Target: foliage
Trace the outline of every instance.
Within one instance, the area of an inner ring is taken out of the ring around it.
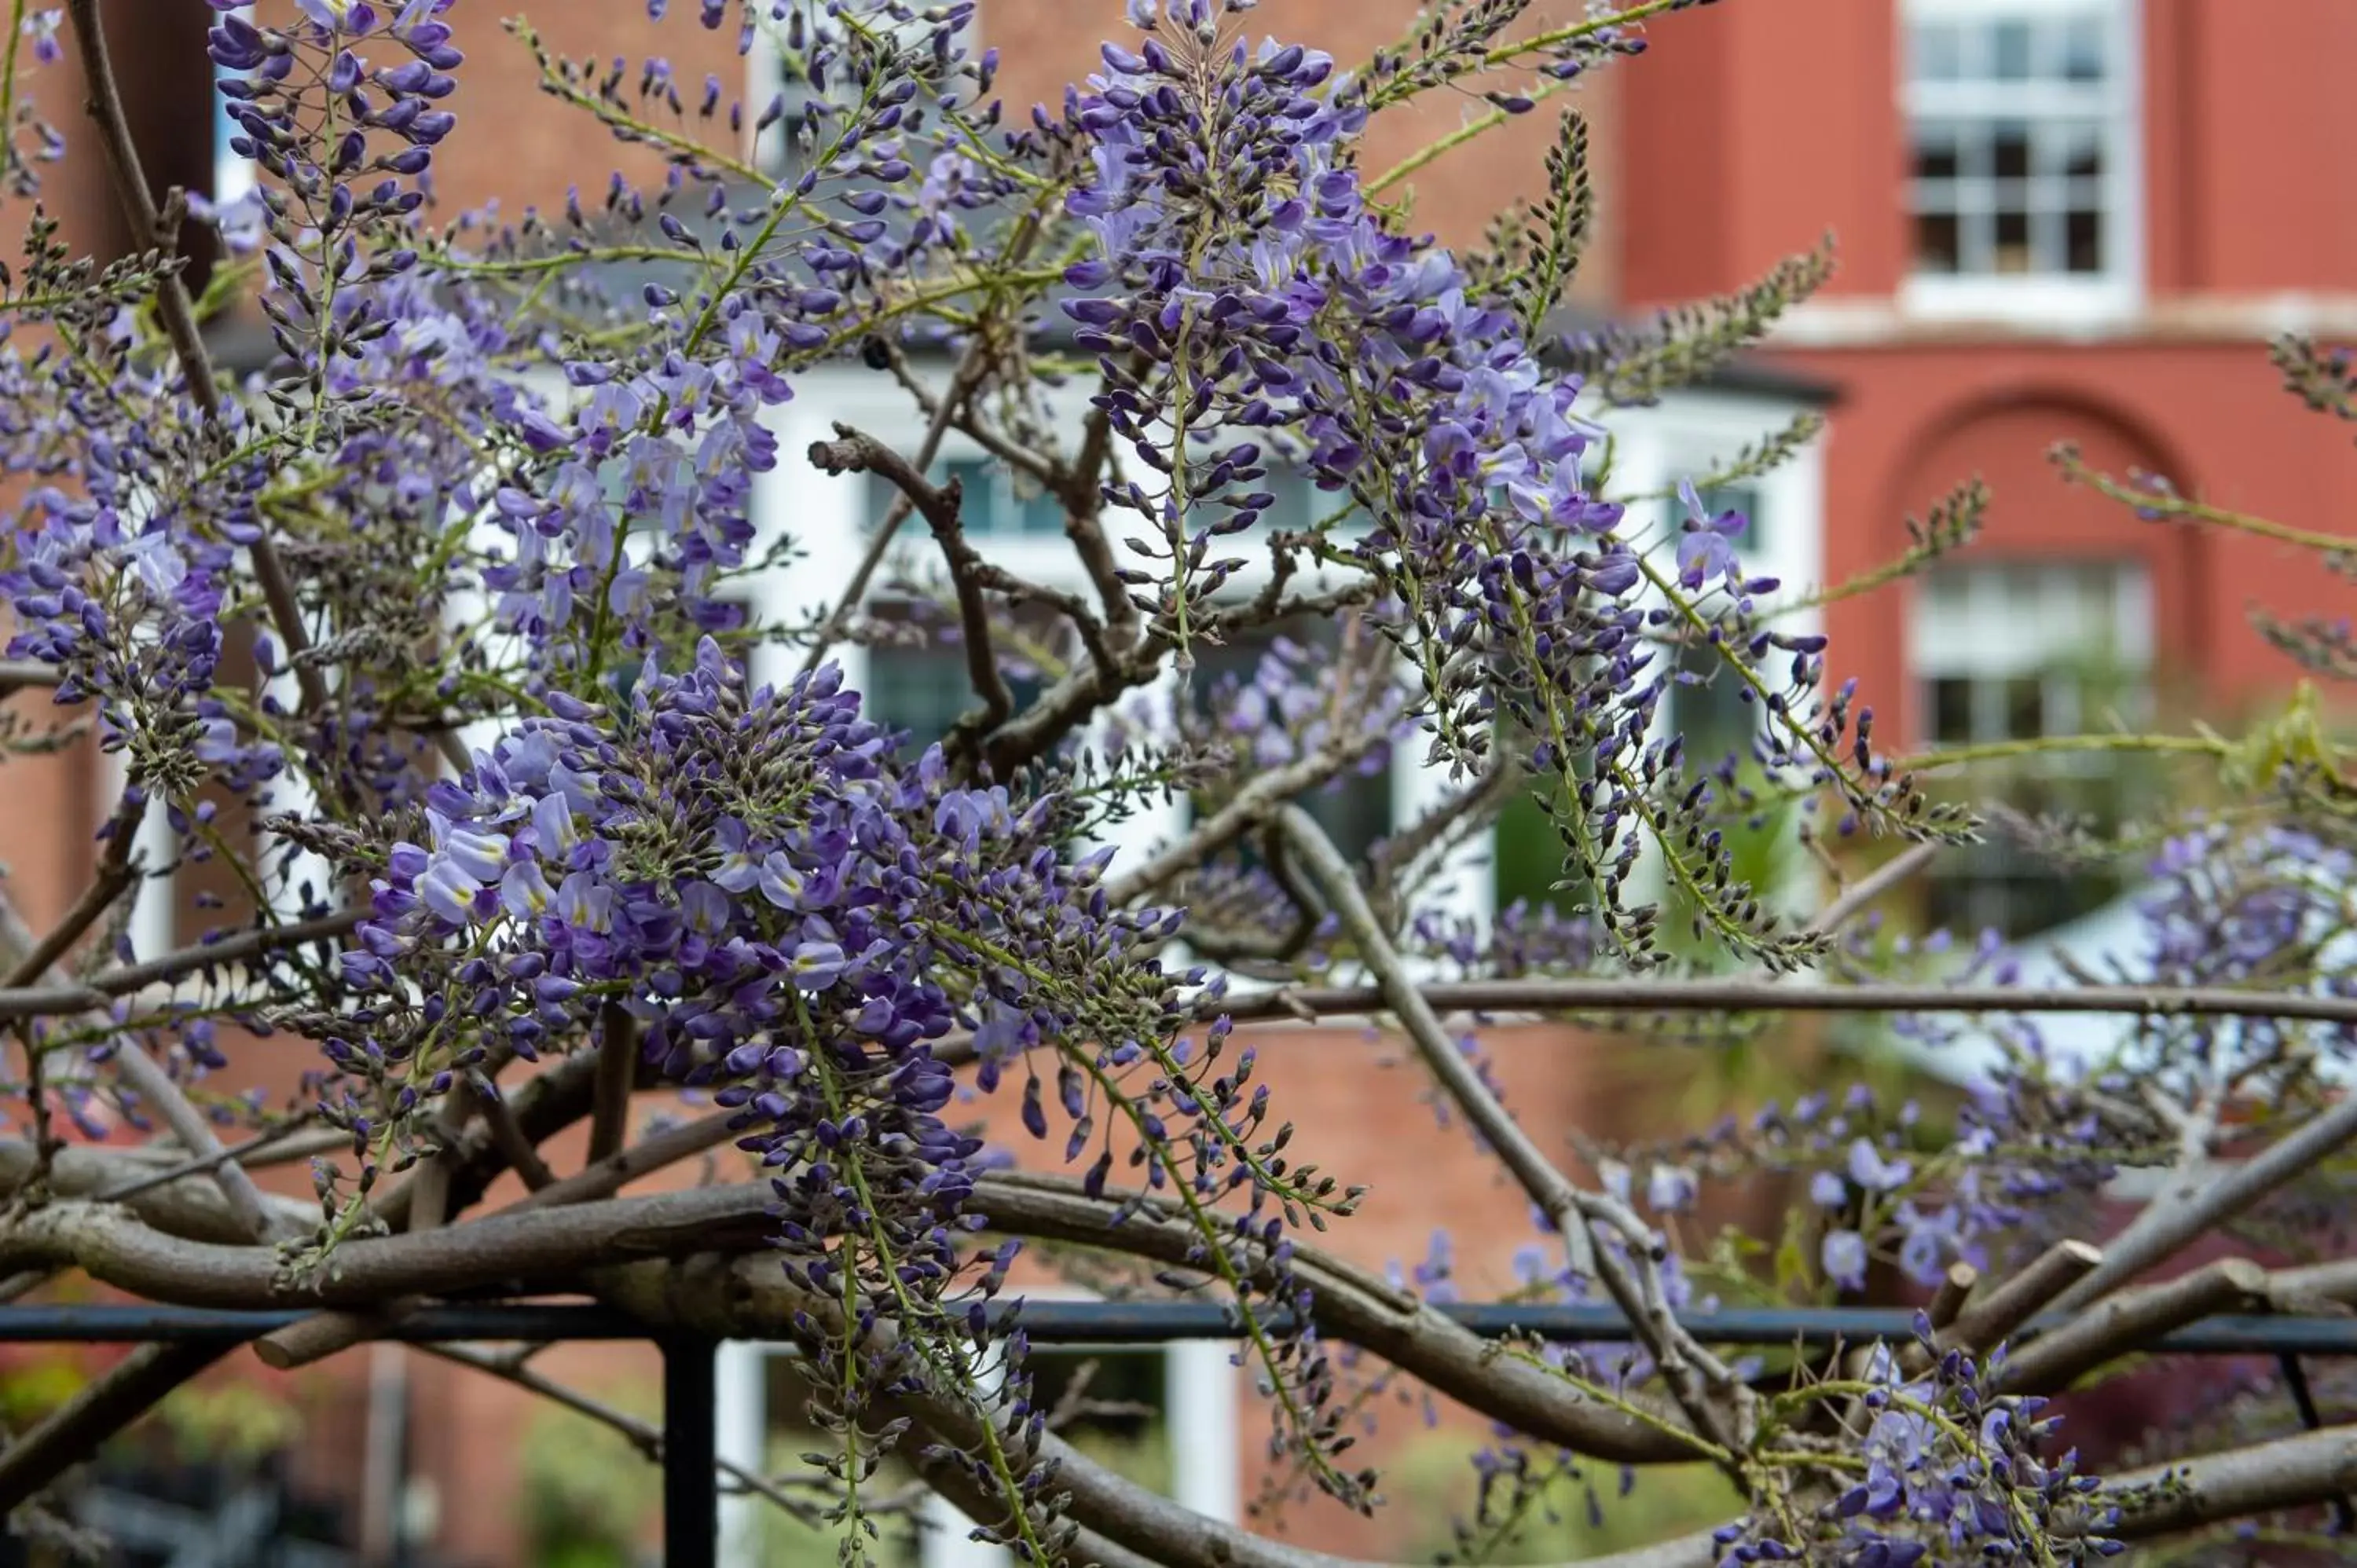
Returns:
[[[520,1514],[531,1562],[554,1568],[631,1568],[647,1524],[660,1513],[660,1475],[626,1438],[580,1412],[550,1404],[535,1408],[522,1445]],[[622,1407],[643,1414],[659,1402],[643,1396],[616,1402]]]
[[[1482,1464],[1476,1446],[1438,1434],[1415,1444],[1393,1467],[1393,1483],[1403,1517],[1452,1521],[1444,1528],[1429,1527],[1403,1560],[1437,1563],[1549,1563],[1631,1551],[1708,1528],[1741,1509],[1742,1499],[1722,1474],[1708,1466],[1667,1466],[1615,1474],[1566,1465],[1552,1466],[1537,1485],[1498,1486],[1494,1466]],[[1484,1484],[1500,1502],[1485,1507]]]
[[[1277,1486],[1374,1512],[1383,1483],[1351,1449],[1368,1391],[1405,1376],[1490,1416],[1482,1518],[1524,1518],[1574,1453],[1588,1465],[1710,1465],[1733,1494],[1720,1529],[1668,1547],[1676,1562],[2074,1563],[2248,1518],[2298,1529],[2344,1479],[2333,1436],[2203,1451],[2176,1474],[2083,1475],[2042,1397],[2227,1305],[2357,1298],[2357,1279],[2228,1270],[2083,1308],[2231,1226],[2297,1222],[2357,1119],[2335,1086],[2350,1038],[2350,787],[2311,699],[2255,730],[2023,737],[2007,754],[2125,756],[2215,775],[2212,813],[2153,822],[2137,965],[2034,995],[1993,933],[1893,941],[1857,917],[1986,819],[1880,743],[1868,690],[1832,677],[1815,612],[1969,549],[1989,496],[1970,483],[1932,509],[1900,558],[1842,585],[1782,585],[1745,563],[1742,520],[1699,499],[1791,457],[1813,424],[1765,435],[1656,514],[1612,479],[1614,412],[1711,373],[1824,279],[1829,250],[1645,329],[1557,341],[1551,328],[1590,228],[1585,134],[1566,119],[1543,199],[1459,255],[1414,229],[1408,163],[1369,180],[1360,156],[1378,117],[1423,96],[1480,95],[1457,146],[1641,50],[1657,0],[1550,22],[1527,0],[1438,0],[1360,69],[1252,31],[1250,0],[1105,0],[1102,70],[1027,117],[996,102],[971,0],[701,0],[697,21],[776,55],[786,88],[751,105],[668,64],[566,60],[517,23],[546,91],[664,169],[548,209],[447,216],[427,199],[464,58],[455,0],[304,0],[282,25],[216,0],[209,48],[260,191],[203,220],[241,262],[191,301],[102,51],[95,0],[65,15],[132,225],[159,248],[102,264],[70,256],[45,217],[0,288],[11,683],[50,692],[59,725],[7,731],[11,767],[91,736],[122,772],[89,892],[44,933],[9,908],[9,1091],[22,1105],[0,1261],[178,1301],[383,1308],[416,1296],[577,1288],[647,1316],[794,1342],[807,1378],[808,1471],[764,1491],[849,1562],[883,1554],[920,1476],[1028,1561],[1292,1562],[1291,1549],[1164,1503],[1084,1442],[1035,1373],[1010,1273],[1027,1239],[1082,1251],[1127,1288],[1222,1302],[1265,1410]],[[1303,1159],[1242,1025],[1372,1010],[1407,1039],[1425,1081],[1528,1200],[1519,1299],[1615,1308],[1627,1343],[1483,1343],[1435,1313],[1446,1257],[1394,1287],[1323,1250],[1365,1190]],[[1865,1012],[1934,1048],[1987,1018],[1999,1065],[1944,1125],[1860,1081],[1649,1148],[1597,1138],[1583,1183],[1502,1102],[1480,1031],[1522,1011],[1709,1047],[1788,1011]],[[1928,1303],[1911,1332],[1831,1355],[1740,1359],[1692,1326],[1719,1287],[1792,1305],[1859,1298],[1880,1282]],[[313,1047],[314,1205],[264,1198],[215,1128],[267,1122],[232,1062],[250,1036]],[[897,496],[851,581],[797,596],[796,547],[755,513],[761,476],[789,462]],[[937,745],[885,727],[830,654],[899,638],[954,650],[972,700]],[[1555,901],[1456,920],[1429,897],[1512,800],[1541,812]],[[1070,572],[1031,577],[988,550],[941,454],[953,431],[1060,517]],[[1363,853],[1342,854],[1301,802],[1395,757],[1448,780],[1448,797]],[[799,454],[780,449],[788,404],[854,369],[899,384],[926,435],[913,448],[845,423]],[[1707,1184],[1768,1177],[1803,1193],[1781,1231],[1690,1262],[1675,1245]],[[207,859],[232,871],[213,940],[135,951],[134,890]],[[2064,471],[2139,511],[2344,556],[2339,543],[2064,457]],[[278,359],[242,381],[216,371],[199,319],[248,285]],[[22,1503],[94,1435],[67,1411],[0,1455],[0,1504]],[[1670,691],[1700,681],[1732,691],[1757,727],[1726,756],[1670,723]],[[616,1538],[631,1488],[563,1492],[533,1491],[578,1552]],[[2074,1246],[2126,1167],[2175,1173],[2098,1262]],[[1330,655],[1275,639],[1249,679],[1202,679],[1208,657],[1303,618],[1340,624]],[[2039,1014],[2126,1014],[2113,1053],[2087,1065],[2047,1048]],[[1018,1172],[952,1110],[964,1089],[1004,1104],[1047,1168]],[[630,1176],[730,1144],[748,1157],[694,1190],[615,1198]],[[639,1088],[696,1090],[714,1112],[622,1150]],[[2345,415],[2346,362],[2288,345],[2279,359],[2299,396]],[[11,101],[8,180],[29,200],[57,138]],[[62,68],[55,19],[17,3],[11,71]],[[98,1402],[135,1410],[187,1372],[135,1358]],[[1765,882],[1779,864],[1823,865],[1835,890],[1805,916]],[[164,1128],[200,1170],[78,1143]],[[558,1180],[533,1145],[586,1119],[591,1163]],[[2343,673],[2342,637],[2276,628],[2319,676]],[[510,1166],[542,1190],[494,1219],[468,1213]],[[334,1318],[273,1337],[283,1359],[367,1331]],[[1118,854],[1114,830],[1185,801],[1186,824]],[[1305,526],[1273,525],[1280,488],[1306,479],[1319,505]],[[2225,1177],[2212,1158],[2240,1138],[2269,1153]],[[1906,846],[1869,873],[1845,845]]]

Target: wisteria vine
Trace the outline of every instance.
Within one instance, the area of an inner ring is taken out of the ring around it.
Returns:
[[[1561,308],[1594,220],[1584,124],[1565,115],[1542,196],[1461,250],[1418,231],[1404,186],[1429,159],[1367,173],[1369,127],[1426,94],[1480,104],[1433,158],[1644,52],[1646,19],[1702,0],[1589,5],[1571,22],[1525,0],[1441,0],[1358,67],[1254,30],[1252,0],[1092,0],[1100,69],[1036,108],[1005,102],[970,0],[702,0],[692,19],[779,79],[766,102],[668,60],[567,59],[521,22],[503,39],[452,0],[302,0],[281,24],[213,0],[208,54],[255,191],[224,204],[146,191],[87,0],[52,13],[16,0],[0,77],[8,199],[27,210],[23,265],[0,274],[7,687],[45,690],[56,722],[6,721],[12,766],[88,741],[113,766],[93,888],[46,934],[6,904],[21,1136],[0,1261],[174,1295],[91,1240],[125,1224],[269,1251],[266,1294],[334,1308],[352,1261],[451,1232],[502,1170],[537,1189],[503,1222],[587,1212],[661,1164],[733,1144],[759,1244],[709,1308],[798,1340],[830,1442],[823,1520],[857,1560],[895,1503],[872,1483],[902,1457],[1026,1562],[1308,1563],[1273,1539],[1169,1513],[1062,1443],[1023,1365],[1025,1239],[1151,1264],[1132,1288],[1222,1300],[1271,1423],[1271,1472],[1372,1513],[1383,1482],[1351,1450],[1361,1413],[1404,1374],[1492,1418],[1468,1554],[1510,1546],[1536,1489],[1581,1456],[1715,1466],[1745,1512],[1644,1563],[2088,1563],[2151,1533],[2309,1509],[2324,1483],[2206,1513],[2203,1475],[2088,1477],[2043,1397],[2140,1341],[2015,1336],[2049,1305],[2165,1314],[2123,1285],[2219,1228],[2319,1272],[2304,1299],[2357,1300],[2300,1218],[2338,1147],[2352,993],[2344,758],[2302,710],[2262,734],[2086,737],[2209,765],[2227,795],[2149,833],[2136,1025],[2094,1062],[2050,1050],[2000,941],[1889,930],[1867,904],[1992,826],[1878,743],[1869,691],[1829,676],[1827,639],[1794,617],[1968,548],[1987,494],[1960,489],[1887,570],[1829,587],[1776,582],[1701,493],[1789,459],[1810,423],[1679,480],[1663,513],[1615,485],[1614,414],[1722,362],[1824,278],[1822,254],[1648,331],[1566,336]],[[1544,1011],[1688,1047],[1751,1037],[1809,988],[1946,983],[1955,1012],[1910,1011],[1886,1032],[1930,1048],[1991,1035],[2001,1066],[1958,1104],[1932,1111],[1860,1082],[1662,1145],[1583,1142],[1585,1178],[1513,1117],[1484,1052],[1485,987],[1712,978],[1751,1000],[1721,1013],[1566,1000]],[[1448,1251],[1386,1282],[1321,1250],[1370,1190],[1303,1158],[1239,1020],[1366,994],[1413,1047],[1435,1104],[1507,1170],[1533,1216],[1520,1299],[1618,1307],[1634,1344],[1477,1346],[1426,1307],[1450,1290]],[[556,206],[452,211],[434,191],[469,50],[522,50],[547,95],[663,172],[576,185]],[[146,251],[81,259],[35,203],[66,146],[36,102],[79,65]],[[856,577],[814,611],[768,591],[809,566],[759,510],[767,476],[793,465],[889,494]],[[1921,1303],[1914,1336],[1830,1357],[1729,1357],[1685,1323],[1712,1303],[1862,1301]],[[1547,823],[1565,898],[1467,921],[1426,899],[1501,811],[1531,801]],[[959,649],[973,690],[938,741],[883,725],[834,655],[899,640]],[[939,462],[952,433],[1055,518],[1070,576],[1028,576],[975,537],[978,497]],[[901,385],[925,441],[908,451],[849,423],[791,452],[784,411],[851,367]],[[1437,805],[1347,854],[1302,810],[1398,760],[1448,781]],[[1779,1183],[1794,1197],[1765,1268],[1694,1240],[1714,1186]],[[236,884],[192,949],[134,940],[140,888],[210,862]],[[1825,909],[1797,920],[1742,858],[1771,821],[1846,882]],[[317,1048],[294,1120],[234,1087],[232,1039],[279,1035]],[[146,1181],[84,1180],[83,1147],[164,1126],[200,1164]],[[1714,684],[1758,721],[1733,756],[1687,745],[1671,694]],[[24,1504],[91,1435],[63,1417],[0,1462],[0,1498]],[[2144,476],[2121,483],[2063,465],[2151,516],[2269,532]],[[311,1140],[313,1204],[263,1197],[244,1174],[265,1142]],[[2288,344],[2277,360],[2310,406],[2350,418],[2346,359]],[[656,1313],[677,1301],[593,1248],[565,1278]],[[2092,1257],[2117,1178],[2147,1166],[2177,1184]],[[2318,1149],[2278,1180],[2215,1178],[2229,1144]],[[207,346],[221,318],[266,328],[267,368],[225,375]],[[630,1096],[657,1089],[708,1113],[626,1144]],[[2317,671],[2346,675],[2345,637],[2318,626],[2270,633]],[[299,1361],[367,1331],[332,1315],[270,1343]],[[590,1164],[560,1178],[534,1145],[586,1119]],[[179,228],[201,225],[219,255],[200,295],[188,285]],[[998,1100],[1036,1153],[993,1142],[968,1110]],[[2248,1296],[2252,1266],[2200,1298],[2208,1312]]]

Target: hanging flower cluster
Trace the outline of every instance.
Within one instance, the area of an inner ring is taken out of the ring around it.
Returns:
[[[1801,828],[1958,842],[1975,830],[1877,751],[1874,714],[1743,551],[1744,521],[1682,484],[1666,525],[1614,488],[1609,410],[1738,342],[1815,275],[1804,265],[1684,338],[1558,340],[1553,323],[1586,231],[1582,135],[1567,123],[1543,199],[1480,252],[1415,233],[1364,156],[1375,116],[1427,91],[1475,91],[1502,119],[1643,44],[1635,23],[1688,2],[1657,0],[1539,28],[1528,0],[1435,5],[1364,70],[1243,28],[1251,0],[1105,0],[1101,70],[1026,116],[1006,113],[970,0],[700,0],[694,21],[778,68],[767,103],[652,60],[567,60],[516,24],[547,94],[657,156],[659,178],[579,186],[545,209],[436,211],[435,158],[461,129],[456,0],[303,0],[281,21],[215,0],[208,50],[256,194],[220,211],[221,298],[249,288],[277,359],[241,382],[213,374],[176,256],[79,263],[36,217],[21,273],[0,276],[0,437],[12,684],[47,684],[125,765],[104,854],[124,884],[160,872],[126,852],[156,811],[175,858],[235,860],[255,935],[342,909],[351,943],[329,963],[256,944],[249,970],[25,1022],[28,1098],[95,1132],[155,1107],[92,1087],[109,1060],[145,1048],[192,1087],[225,1067],[221,1027],[290,1029],[319,1045],[312,1114],[350,1137],[296,1271],[331,1268],[388,1175],[458,1156],[528,1064],[563,1057],[708,1099],[756,1166],[823,1400],[846,1536],[909,1399],[945,1401],[972,1434],[934,1455],[1000,1511],[983,1532],[1039,1563],[1081,1551],[1023,1345],[989,1309],[1017,1258],[987,1228],[988,1102],[1075,1178],[1027,1187],[1139,1237],[1163,1290],[1217,1296],[1274,1415],[1273,1457],[1358,1509],[1375,1505],[1372,1473],[1345,1466],[1357,1397],[1319,1320],[1334,1297],[1405,1344],[1456,1288],[1451,1243],[1388,1283],[1302,1257],[1301,1237],[1352,1212],[1363,1192],[1304,1159],[1236,1026],[1229,973],[1329,987],[1426,975],[1469,983],[1819,967],[1841,978],[1947,961],[1948,945],[1789,929],[1737,865],[1737,839],[1787,807]],[[1512,1262],[1521,1300],[1623,1311],[1639,1341],[1505,1346],[1491,1363],[1708,1457],[1745,1487],[1749,1514],[1713,1542],[1721,1562],[2081,1561],[2117,1551],[2109,1507],[1985,1359],[1923,1341],[1770,1395],[1758,1361],[1727,1368],[1676,1325],[1751,1283],[1678,1249],[1713,1177],[1771,1171],[1800,1195],[1779,1292],[1858,1293],[1882,1263],[1919,1288],[2069,1229],[2120,1167],[2171,1158],[2186,1115],[2314,1106],[2347,1030],[2187,1017],[2149,1023],[2090,1068],[2007,1019],[2000,1070],[1936,1141],[1910,1104],[1816,1094],[1663,1150],[1605,1148],[1577,1202],[1523,1172],[1534,1240]],[[2220,820],[2166,845],[2146,916],[2147,979],[2348,994],[2345,832],[2240,829]],[[898,492],[842,602],[791,623],[759,590],[812,571],[757,509],[820,373],[900,379],[929,436],[907,455],[845,425],[810,461]],[[1417,906],[1435,865],[1510,804],[1543,813],[1566,898],[1469,919]],[[973,703],[928,746],[883,726],[834,657],[887,625],[963,655]],[[1454,790],[1324,886],[1288,808],[1405,760],[1448,771]],[[1082,587],[1031,579],[976,544],[975,498],[940,474],[952,435],[1060,514]],[[1422,1037],[1443,1122],[1503,1147],[1501,1079],[1476,1011]],[[1665,698],[1694,679],[1725,682],[1760,723],[1733,757],[1691,752]],[[5,185],[31,195],[56,136],[16,98],[5,107]],[[1552,1472],[1537,1448],[1503,1442],[1482,1458],[1484,1510]],[[1184,803],[1192,813],[1134,863],[1088,841],[1115,822]],[[3,76],[58,59],[55,16],[22,8]],[[1992,940],[1946,977],[2002,986],[2021,968]],[[1093,369],[1078,434],[1057,429],[1047,392]],[[1903,565],[1962,543],[1976,505],[1957,504]],[[931,577],[892,553],[900,512],[940,559]],[[1324,515],[1277,532],[1281,494],[1307,479]],[[1200,675],[1206,651],[1264,647],[1251,670]],[[1935,1045],[1964,1026],[1918,1015],[1897,1029]],[[104,951],[149,961],[115,915]],[[224,1120],[260,1109],[207,1089]]]
[[[2001,1354],[1981,1363],[1961,1352],[1938,1350],[1926,1320],[1918,1320],[1919,1345],[1932,1357],[1928,1369],[1910,1376],[1889,1346],[1876,1347],[1856,1389],[1822,1384],[1804,1391],[1813,1406],[1845,1399],[1847,1455],[1857,1465],[1854,1479],[1828,1504],[1806,1509],[1791,1498],[1773,1512],[1721,1530],[1715,1538],[1722,1568],[1762,1563],[1829,1563],[1846,1568],[1910,1568],[1910,1564],[1975,1561],[2084,1564],[2117,1556],[2126,1544],[2105,1533],[2117,1518],[2096,1479],[2078,1473],[2074,1455],[2045,1457],[2059,1422],[2041,1415],[2045,1401],[1998,1397],[1986,1391],[2003,1365]]]

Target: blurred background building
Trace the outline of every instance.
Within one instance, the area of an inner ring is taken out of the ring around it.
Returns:
[[[2337,532],[2357,468],[2346,430],[2282,394],[2266,344],[2285,329],[2343,335],[2357,326],[2357,129],[2339,92],[2357,53],[2357,7],[2330,0],[1733,0],[1655,21],[1647,55],[1560,98],[1590,124],[1601,230],[1569,304],[1582,320],[1642,319],[1656,307],[1738,289],[1832,231],[1840,262],[1830,284],[1753,355],[1701,387],[1615,416],[1621,488],[1659,492],[1814,410],[1827,432],[1793,464],[1716,499],[1749,515],[1745,553],[1797,588],[1860,580],[1909,549],[1908,523],[1976,475],[1993,494],[1981,538],[1905,583],[1825,605],[1835,672],[1857,677],[1886,744],[1909,752],[2204,716],[2227,727],[2282,699],[2296,671],[2252,626],[2251,608],[2339,619],[2346,588],[2309,552],[2151,522],[2058,478],[2046,454],[2065,440],[2104,471],[2153,470],[2229,509]],[[654,1506],[634,1455],[609,1454],[500,1385],[399,1349],[354,1351],[272,1396],[306,1414],[311,1439],[272,1444],[278,1492],[343,1509],[329,1535],[370,1562],[607,1564]],[[1415,1265],[1447,1225],[1458,1288],[1476,1297],[1511,1287],[1523,1205],[1415,1094],[1398,1053],[1343,1025],[1263,1050],[1275,1094],[1328,1167],[1376,1183],[1367,1212],[1329,1239],[1361,1262]],[[657,181],[654,156],[609,145],[587,116],[544,95],[528,49],[492,25],[499,0],[465,0],[456,134],[436,158],[441,211],[557,206],[573,182],[596,195],[611,166]],[[1127,1406],[1089,1441],[1205,1509],[1235,1515],[1272,1483],[1243,1374],[1188,1348],[1108,1359],[1102,1376]],[[1533,1026],[1488,1041],[1513,1105],[1558,1141],[1581,1129],[1665,1133],[1727,1088],[1705,1058]],[[109,0],[117,56],[153,177],[223,199],[253,186],[216,111],[201,39],[213,13],[199,0]],[[1942,863],[1910,915],[2086,954],[2122,946],[2134,866],[2067,875],[2003,840]],[[828,420],[854,413],[888,438],[913,414],[877,377],[817,371],[783,415],[787,463],[764,480],[762,527],[792,532],[813,559],[775,585],[774,612],[842,580],[876,504],[855,481],[823,479],[792,457]],[[0,852],[28,918],[53,919],[81,885],[111,779],[88,747],[11,765]],[[775,73],[684,16],[653,26],[642,0],[566,0],[532,17],[556,54],[670,59],[679,81],[762,85]],[[980,0],[980,41],[1001,49],[1010,119],[1095,68],[1097,41],[1120,28],[1120,0]],[[1416,221],[1465,244],[1507,203],[1538,192],[1554,104],[1408,177]],[[135,247],[104,188],[70,56],[36,91],[76,146],[44,199],[78,249],[115,255]],[[1460,866],[1446,914],[1475,921],[1556,897],[1544,830],[1512,814]],[[2111,822],[2153,803],[2139,769],[2103,757],[1975,771],[2029,812],[2064,811]],[[959,657],[920,645],[845,651],[854,686],[922,736],[954,718]],[[719,1420],[735,1452],[795,1463],[792,1368],[748,1346],[732,1356]],[[1356,59],[1407,30],[1415,0],[1263,0],[1252,26]],[[1032,567],[1049,559],[1060,527],[978,452],[955,449],[983,543]],[[1440,787],[1411,757],[1315,803],[1345,841],[1377,840]],[[1379,124],[1366,149],[1371,177],[1458,124],[1479,102],[1439,94]],[[142,905],[143,945],[191,940],[223,877],[195,866]],[[573,1347],[534,1363],[553,1375],[651,1400],[652,1360],[620,1348]],[[1293,1538],[1331,1551],[1401,1553],[1448,1543],[1400,1539],[1405,1514],[1368,1526],[1310,1508]],[[832,1549],[732,1516],[737,1566],[827,1561]],[[1411,1499],[1440,1474],[1411,1404],[1381,1444]],[[1676,724],[1737,738],[1751,713],[1707,686],[1680,692]],[[240,1070],[290,1101],[304,1061],[285,1041],[240,1047]],[[950,1530],[904,1550],[929,1568],[985,1561]],[[1759,874],[1805,892],[1813,865],[1768,846]],[[264,370],[251,320],[221,326],[225,358]],[[1577,19],[1580,0],[1537,0],[1534,23]],[[183,240],[199,274],[211,259],[195,231]]]

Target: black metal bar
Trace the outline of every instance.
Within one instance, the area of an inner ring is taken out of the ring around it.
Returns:
[[[299,1310],[245,1312],[153,1305],[86,1305],[56,1306],[0,1306],[0,1343],[42,1342],[240,1344],[307,1316]],[[1011,1305],[994,1316],[999,1331],[1019,1325],[1036,1345],[1104,1346],[1235,1337],[1240,1328],[1232,1308],[1213,1302],[1055,1302]],[[408,1315],[387,1326],[387,1337],[414,1342],[646,1339],[651,1332],[646,1322],[607,1307],[569,1305],[432,1306]],[[1682,1319],[1700,1339],[1718,1344],[1824,1348],[1835,1343],[1910,1337],[1916,1315],[1906,1309],[1836,1308],[1833,1309],[1735,1309],[1687,1315]],[[2180,1354],[2320,1355],[2357,1357],[2357,1317],[2218,1316],[2164,1337],[2152,1348]],[[1434,1310],[1484,1337],[1522,1332],[1556,1340],[1613,1342],[1632,1337],[1628,1321],[1612,1308],[1488,1304],[1436,1304]],[[2062,1321],[2040,1319],[2016,1337],[2021,1342]],[[1265,1321],[1273,1330],[1286,1327],[1286,1315],[1273,1314]]]
[[[2297,1354],[2287,1351],[2278,1357],[2279,1366],[2305,1429],[2312,1432],[2320,1430],[2322,1423],[2320,1413],[2304,1367]],[[2357,1532],[2357,1508],[2353,1508],[2350,1498],[2345,1495],[2331,1499],[2337,1529],[2343,1535]]]
[[[125,1343],[180,1341],[240,1344],[312,1316],[312,1311],[276,1310],[247,1311],[133,1305],[88,1305],[61,1306],[0,1307],[0,1343]],[[644,1320],[608,1308],[569,1305],[486,1305],[425,1308],[385,1326],[382,1337],[409,1342],[647,1339],[651,1332]]]
[[[716,1568],[718,1547],[718,1486],[716,1467],[716,1343],[703,1336],[671,1335],[660,1340],[663,1359],[663,1520],[665,1568]]]

